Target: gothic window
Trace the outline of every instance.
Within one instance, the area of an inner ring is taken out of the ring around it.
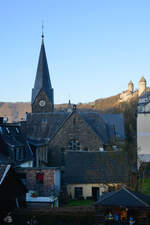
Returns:
[[[78,140],[74,139],[73,139],[69,141],[68,146],[68,150],[74,150],[72,151],[76,150],[80,150],[80,142]]]

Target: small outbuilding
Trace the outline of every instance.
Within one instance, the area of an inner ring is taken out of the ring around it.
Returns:
[[[120,225],[124,224],[145,225],[149,225],[150,223],[150,196],[145,195],[141,193],[135,192],[132,191],[124,187],[121,189],[113,192],[109,192],[102,195],[99,200],[95,203],[96,217],[96,224],[103,225],[108,224],[106,225],[113,224],[120,224]]]

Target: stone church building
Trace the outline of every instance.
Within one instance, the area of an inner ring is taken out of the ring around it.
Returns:
[[[44,37],[42,34],[42,41],[39,59],[35,81],[34,87],[32,90],[32,99],[31,103],[32,107],[32,112],[26,114],[26,121],[22,122],[22,128],[33,152],[33,166],[41,168],[48,167],[57,167],[61,169],[61,186],[74,198],[88,198],[92,197],[96,199],[101,193],[109,188],[120,186],[129,182],[129,170],[127,162],[127,154],[120,149],[121,144],[125,140],[124,123],[122,114],[100,114],[97,112],[91,111],[83,112],[79,111],[75,105],[68,104],[68,110],[64,111],[59,111],[54,109],[54,90],[51,83],[44,43]]]

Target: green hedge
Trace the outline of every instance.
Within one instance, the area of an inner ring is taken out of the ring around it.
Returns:
[[[55,214],[51,213],[47,215],[35,215],[36,220],[37,218],[38,224],[39,225],[93,225],[94,223],[95,214],[92,212],[84,212],[80,213]],[[31,216],[27,215],[15,215],[14,220],[15,225],[27,225],[27,221],[31,221],[32,220],[34,215]]]

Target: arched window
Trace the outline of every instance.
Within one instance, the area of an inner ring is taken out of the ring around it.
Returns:
[[[68,150],[80,150],[80,142],[78,140],[74,139],[73,139],[69,141],[68,146]]]

